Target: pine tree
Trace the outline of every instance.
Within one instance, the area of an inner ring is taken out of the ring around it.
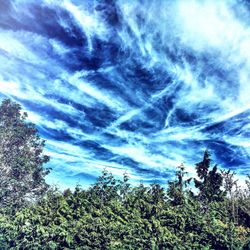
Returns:
[[[204,203],[209,203],[213,201],[221,201],[223,200],[225,196],[225,192],[221,190],[221,189],[223,185],[223,178],[222,174],[218,172],[217,165],[215,165],[210,171],[210,165],[211,161],[209,152],[206,150],[202,161],[196,164],[196,169],[199,179],[194,179],[195,187],[199,189],[199,195],[200,200],[206,202]]]
[[[49,157],[43,154],[43,149],[46,142],[40,138],[34,124],[27,122],[27,113],[21,111],[21,107],[19,104],[15,103],[8,99],[5,99],[0,106],[0,186],[0,207],[9,207],[16,208],[24,206],[29,201],[39,197],[47,190],[48,186],[45,182],[44,177],[49,173],[49,169],[44,169],[43,164],[49,161]]]

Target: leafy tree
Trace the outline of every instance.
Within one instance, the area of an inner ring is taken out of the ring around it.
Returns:
[[[8,207],[17,208],[22,206],[28,201],[42,196],[49,186],[45,182],[44,178],[50,170],[42,168],[44,163],[48,162],[49,158],[48,156],[43,154],[43,149],[45,144],[44,140],[40,139],[34,124],[27,121],[27,113],[23,113],[19,104],[15,103],[8,99],[5,99],[0,106],[0,173],[1,171],[0,180],[0,207]]]
[[[226,200],[228,212],[229,212],[230,216],[234,223],[238,223],[238,209],[239,211],[237,195],[238,193],[238,189],[237,180],[235,180],[235,172],[233,172],[230,170],[223,170],[222,173],[224,184],[224,188],[227,193],[227,200]]]
[[[175,205],[180,205],[184,203],[187,194],[185,188],[190,184],[191,178],[187,179],[185,179],[185,174],[186,176],[187,172],[185,172],[185,168],[182,163],[179,167],[178,165],[178,171],[176,171],[175,178],[176,176],[175,180],[171,181],[168,182],[168,191],[167,189],[168,196],[171,200],[171,203]]]
[[[235,195],[235,199],[237,203],[238,207],[238,216],[239,224],[240,224],[249,228],[250,228],[250,175],[247,175],[246,183],[246,187],[243,189],[238,189]]]
[[[91,190],[91,194],[100,205],[102,205],[110,201],[114,198],[117,198],[118,200],[118,194],[119,184],[112,174],[105,169],[104,169],[101,176],[99,176],[96,182],[90,190]]]

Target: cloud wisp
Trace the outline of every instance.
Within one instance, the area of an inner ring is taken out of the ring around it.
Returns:
[[[165,183],[172,177],[176,167],[184,162],[190,175],[195,173],[194,164],[200,160],[205,147],[211,149],[215,160],[221,167],[235,170],[242,177],[249,171],[250,147],[249,140],[250,100],[248,96],[250,92],[250,5],[240,0],[220,1],[150,1],[89,1],[67,0],[62,1],[44,0],[0,0],[0,93],[2,98],[9,97],[21,103],[30,114],[29,119],[36,123],[42,136],[47,140],[46,152],[52,156],[50,164],[53,170],[47,181],[65,187],[77,184],[90,185],[105,167],[119,177],[126,171],[130,174],[132,181],[150,183],[154,182]]]

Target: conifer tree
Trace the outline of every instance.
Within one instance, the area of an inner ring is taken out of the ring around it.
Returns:
[[[195,187],[199,189],[199,195],[198,195],[201,201],[208,202],[208,203],[214,201],[222,201],[224,198],[226,193],[223,191],[221,189],[223,185],[223,178],[222,174],[218,172],[217,165],[215,165],[210,171],[210,165],[211,161],[210,157],[210,153],[206,150],[202,161],[196,164],[196,169],[199,179],[194,179]]]

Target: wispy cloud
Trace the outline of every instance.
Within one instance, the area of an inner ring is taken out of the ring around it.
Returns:
[[[249,6],[241,1],[169,1],[117,1],[105,2],[69,0],[59,1],[49,0],[37,1],[7,0],[0,8],[0,89],[1,97],[10,97],[21,103],[26,111],[30,114],[29,119],[36,123],[42,136],[47,140],[46,152],[51,156],[50,166],[54,169],[47,181],[64,187],[73,186],[77,183],[89,186],[105,167],[119,177],[127,170],[134,183],[143,180],[147,183],[155,181],[164,183],[173,176],[176,167],[184,162],[190,175],[195,174],[194,163],[200,160],[204,149],[211,148],[214,158],[222,167],[234,169],[242,176],[250,167],[249,122],[250,94],[250,39]]]

